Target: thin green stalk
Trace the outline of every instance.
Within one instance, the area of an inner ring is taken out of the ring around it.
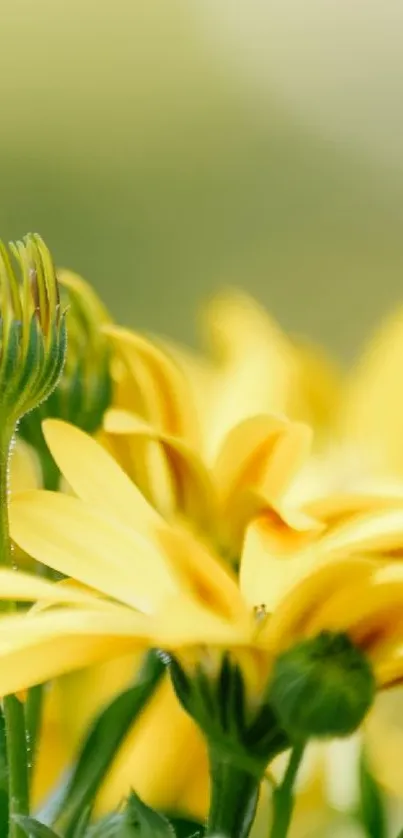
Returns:
[[[43,702],[43,684],[30,687],[26,700],[25,711],[26,736],[28,755],[28,771],[31,776],[34,765],[37,744],[42,722]]]
[[[306,743],[302,741],[295,744],[292,750],[287,768],[282,783],[273,791],[273,819],[270,831],[270,838],[286,838],[291,821],[294,805],[294,794],[293,792],[295,780],[300,766]]]
[[[259,777],[237,765],[224,755],[211,749],[210,754],[211,797],[206,836],[218,835],[228,838],[248,838],[254,820],[258,798],[260,783]]]
[[[24,710],[23,705],[15,695],[9,695],[3,699],[3,709],[5,722],[7,750],[9,799],[9,838],[26,838],[25,832],[14,820],[14,815],[25,815],[29,813],[29,800],[27,758],[27,749]]]
[[[29,813],[29,799],[27,747],[24,709],[23,705],[16,696],[10,695],[3,698],[3,708],[6,734],[9,798],[9,838],[24,838],[25,834],[23,830],[14,820],[14,815],[19,814],[25,815]],[[9,459],[13,430],[4,423],[0,430],[0,565],[12,567],[11,545],[10,541],[8,511],[8,481]],[[7,610],[12,612],[15,608],[15,603],[6,603]]]
[[[35,759],[38,738],[40,734],[42,723],[43,710],[44,684],[39,684],[30,688],[28,692],[25,709],[25,717],[27,740],[29,751],[28,768],[29,774],[31,777]],[[43,485],[46,490],[53,491],[57,491],[60,478],[60,472],[50,453],[46,447],[41,430],[40,431],[41,444],[36,447],[40,451],[43,476]],[[39,574],[51,579],[53,578],[53,574],[50,568],[38,564],[38,570]]]

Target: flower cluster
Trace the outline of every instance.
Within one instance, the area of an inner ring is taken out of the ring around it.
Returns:
[[[379,838],[387,835],[376,760],[371,761],[373,719],[379,718],[376,695],[403,682],[403,457],[399,419],[402,411],[396,354],[403,343],[403,326],[392,324],[392,343],[385,333],[346,382],[320,350],[288,339],[255,302],[234,292],[215,299],[206,313],[210,350],[202,356],[171,343],[152,339],[116,324],[86,282],[66,271],[55,273],[50,254],[37,235],[12,248],[21,266],[22,281],[17,283],[6,248],[1,245],[0,470],[0,604],[0,685],[6,741],[5,770],[9,778],[5,828],[11,838],[27,835],[67,838],[174,834],[165,814],[207,821],[207,835],[246,838],[250,834],[284,838],[300,816],[298,787],[304,769],[312,786],[335,740],[353,736],[361,740],[361,792],[349,813],[364,826],[377,810]],[[327,823],[332,811],[323,788],[314,814]],[[7,487],[8,456],[18,419],[21,427],[11,465],[11,495]],[[35,812],[38,801],[46,804],[43,817]],[[57,785],[56,805],[47,805]]]

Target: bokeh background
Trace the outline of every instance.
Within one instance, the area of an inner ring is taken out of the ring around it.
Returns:
[[[2,0],[0,66],[0,230],[3,238],[15,238],[30,230],[40,231],[52,247],[58,262],[80,272],[100,289],[113,313],[127,324],[194,341],[196,314],[201,301],[224,284],[241,286],[267,305],[286,328],[324,341],[342,358],[351,358],[381,315],[401,300],[403,268],[403,3],[395,0],[190,0]]]

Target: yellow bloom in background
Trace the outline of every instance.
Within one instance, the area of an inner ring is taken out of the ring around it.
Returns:
[[[319,346],[313,346],[284,334],[268,313],[247,295],[230,291],[213,299],[205,311],[204,328],[218,372],[215,415],[221,413],[223,401],[228,403],[227,420],[252,406],[256,412],[282,412],[292,419],[307,422],[315,429],[314,457],[303,477],[306,485],[304,493],[338,488],[357,490],[381,484],[402,491],[403,467],[403,448],[401,437],[403,402],[399,388],[401,361],[403,354],[403,316],[400,310],[384,320],[364,351],[348,372],[341,372]]]
[[[307,422],[314,427],[317,435],[320,430],[329,426],[340,396],[341,384],[341,373],[320,346],[312,346],[301,340],[293,340],[284,334],[279,326],[258,303],[246,294],[238,291],[228,291],[214,297],[205,309],[202,321],[202,330],[209,353],[209,362],[214,371],[213,406],[207,421],[222,430],[231,425],[235,418],[240,419],[255,412],[274,412],[284,414],[293,419]]]

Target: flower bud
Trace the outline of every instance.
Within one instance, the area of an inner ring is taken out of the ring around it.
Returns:
[[[268,692],[268,699],[284,728],[292,738],[324,738],[348,736],[356,730],[370,708],[375,695],[375,679],[369,662],[361,650],[355,646],[346,634],[323,631],[318,636],[301,642],[280,654],[274,665]]]
[[[93,433],[100,427],[104,413],[112,399],[112,385],[110,371],[110,351],[108,341],[102,331],[102,326],[110,320],[107,312],[91,287],[77,275],[67,271],[59,271],[58,276],[62,292],[62,299],[66,298],[67,314],[67,322],[69,337],[65,366],[57,388],[40,410],[26,417],[21,424],[20,431],[23,437],[41,452],[43,446],[41,430],[41,422],[46,417],[60,418],[73,423],[89,433]]]
[[[25,414],[35,408],[49,396],[60,377],[64,362],[66,346],[66,328],[64,314],[61,310],[58,284],[50,252],[38,234],[29,234],[20,242],[10,244],[9,249],[19,267],[20,277],[16,276],[8,250],[0,241],[0,407],[1,421],[13,425]]]

